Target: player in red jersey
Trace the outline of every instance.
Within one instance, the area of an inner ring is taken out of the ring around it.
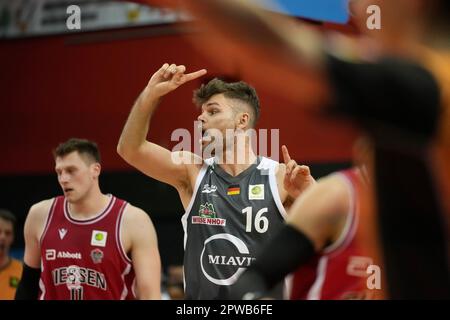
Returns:
[[[308,263],[300,267],[294,274],[290,299],[326,300],[357,299],[370,299],[375,297],[375,289],[381,289],[381,274],[375,274],[372,278],[372,272],[377,268],[372,257],[367,254],[359,243],[357,236],[359,226],[360,204],[361,194],[367,186],[367,182],[363,168],[354,168],[333,174],[321,181],[318,187],[309,194],[293,208],[296,215],[290,222],[293,227],[304,231],[313,242],[317,253]],[[318,216],[311,219],[313,214]]]
[[[32,206],[27,217],[24,230],[25,242],[24,269],[22,279],[16,294],[16,299],[114,300],[125,299],[160,299],[160,261],[156,233],[149,217],[144,211],[114,196],[102,193],[99,186],[99,176],[101,171],[99,151],[96,144],[87,140],[71,139],[55,148],[55,170],[64,195],[42,201]]]
[[[358,222],[362,212],[359,207],[368,200],[369,189],[366,167],[362,166],[333,174],[320,180],[306,191],[292,206],[286,225],[263,250],[252,265],[235,284],[233,290],[233,297],[239,299],[253,299],[262,297],[275,282],[294,271],[290,299],[374,299],[382,297],[382,276],[378,259],[369,254],[358,236],[362,227]],[[371,163],[371,147],[361,139],[358,148],[358,157],[366,163]],[[269,261],[277,261],[276,265]]]

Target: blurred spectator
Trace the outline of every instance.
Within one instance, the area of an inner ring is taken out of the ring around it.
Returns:
[[[15,216],[9,211],[4,209],[0,209],[0,300],[13,300],[14,298],[16,289],[19,283],[22,272],[22,263],[19,261],[9,256],[10,248],[14,240],[14,230],[16,222]]]
[[[171,300],[179,300],[184,299],[183,276],[183,267],[180,265],[173,265],[168,267],[168,271],[167,272],[168,276],[167,283],[167,291],[170,296]]]

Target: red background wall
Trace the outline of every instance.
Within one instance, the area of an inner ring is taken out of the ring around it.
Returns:
[[[104,170],[131,169],[116,153],[116,144],[132,104],[151,76],[164,62],[185,64],[189,70],[207,68],[210,75],[226,75],[237,77],[245,73],[245,66],[238,66],[230,56],[228,65],[221,65],[205,59],[192,47],[185,34],[172,32],[170,27],[159,26],[130,29],[0,41],[0,115],[1,141],[0,174],[22,174],[50,172],[54,169],[51,151],[57,144],[71,137],[84,137],[98,141],[102,153]],[[280,128],[280,143],[287,145],[293,158],[303,162],[332,162],[349,160],[351,153],[351,144],[355,131],[346,125],[317,118],[301,110],[301,103],[293,105],[275,93],[257,89],[260,96],[262,112],[259,128]],[[150,140],[168,147],[175,145],[170,139],[171,131],[177,128],[192,128],[198,112],[191,102],[192,92],[202,81],[197,80],[182,87],[165,98],[152,121],[152,129],[149,135]],[[187,37],[201,37],[199,32],[189,32]],[[247,79],[242,79],[251,83],[262,79]],[[215,48],[219,55],[221,48]]]

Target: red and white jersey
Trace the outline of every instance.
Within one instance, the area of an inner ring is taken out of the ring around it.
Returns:
[[[358,230],[359,202],[358,192],[365,182],[357,168],[336,173],[345,181],[349,189],[351,197],[350,208],[343,231],[338,239],[328,247],[323,250],[321,254],[316,255],[309,263],[299,268],[293,275],[290,299],[294,300],[298,299],[319,300],[364,299],[370,299],[374,296],[367,286],[367,268],[374,263],[372,258],[367,256],[358,244],[356,234]]]
[[[54,199],[41,240],[41,265],[40,292],[39,299],[44,300],[108,300],[131,299],[135,297],[133,290],[135,276],[131,261],[127,256],[122,247],[120,236],[121,223],[126,202],[113,196],[105,210],[92,219],[80,221],[71,217],[67,200],[62,195]]]

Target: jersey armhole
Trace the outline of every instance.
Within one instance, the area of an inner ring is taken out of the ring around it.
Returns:
[[[277,167],[279,163],[275,161],[268,158],[263,157],[263,158],[259,167],[263,168],[263,167],[267,166],[269,171],[269,184],[273,198],[278,209],[284,221],[285,220],[287,219],[287,213],[281,200],[277,183],[276,174]]]
[[[193,193],[188,206],[185,211],[185,212],[181,218],[181,220],[184,232],[184,243],[183,247],[185,250],[187,239],[187,220],[190,212],[195,201],[196,196],[198,192],[199,187],[204,177],[209,166],[209,165],[206,160],[205,160],[203,165],[197,176],[196,181],[194,188]]]
[[[116,242],[118,251],[119,251],[122,258],[126,264],[132,264],[132,261],[130,257],[129,258],[123,247],[121,233],[121,229],[125,208],[126,208],[128,203],[124,202],[121,207],[119,211],[119,213],[116,224]]]
[[[58,197],[55,197],[52,202],[52,204],[50,207],[45,226],[41,236],[40,235],[39,241],[40,249],[42,249],[42,243],[45,237],[50,225],[54,215],[55,209],[58,199]],[[39,278],[39,284],[38,282],[40,293],[38,300],[44,300],[46,295],[46,288],[41,275]],[[41,272],[44,272],[44,266],[42,256],[41,259]]]
[[[52,202],[52,205],[50,206],[46,220],[44,229],[42,233],[39,238],[39,242],[41,248],[42,246],[42,242],[48,230],[54,215],[54,213],[57,201],[58,201],[58,197],[55,197]]]

